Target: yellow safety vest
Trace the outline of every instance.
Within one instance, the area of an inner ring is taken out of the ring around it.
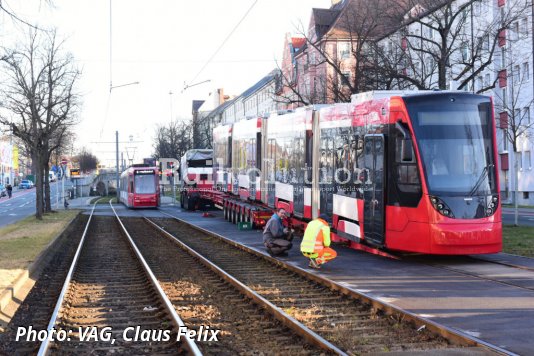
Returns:
[[[330,229],[328,223],[321,219],[315,219],[308,224],[304,234],[303,239],[301,243],[301,252],[306,253],[311,253],[322,250],[326,245],[326,247],[330,246]]]

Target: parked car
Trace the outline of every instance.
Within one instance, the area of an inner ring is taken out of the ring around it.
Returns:
[[[0,184],[0,197],[5,197],[7,195],[7,191],[4,185],[2,184]]]
[[[19,185],[19,189],[29,189],[33,188],[33,182],[29,180],[22,180],[20,184]]]

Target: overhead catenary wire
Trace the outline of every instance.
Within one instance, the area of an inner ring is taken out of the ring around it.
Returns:
[[[214,58],[237,29],[243,21],[244,21],[255,6],[259,0],[255,0],[242,17],[238,22],[233,28],[216,50],[190,82],[190,83],[194,83],[195,81],[204,70]],[[185,88],[191,85],[187,85],[184,85]]]

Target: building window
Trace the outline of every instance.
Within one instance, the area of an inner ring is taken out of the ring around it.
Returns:
[[[427,34],[427,38],[431,40],[433,39],[433,35],[434,31],[432,28],[428,27]]]
[[[461,51],[462,61],[467,61],[468,57],[468,46],[467,42],[463,42],[461,45]]]
[[[512,24],[513,34],[514,37],[513,38],[514,40],[518,40],[520,36],[518,35],[520,34],[519,27],[519,21],[517,21]]]
[[[507,108],[507,92],[506,88],[503,88],[501,91],[501,96],[502,104],[504,108]]]
[[[531,162],[531,158],[530,151],[526,151],[524,152],[525,160],[525,167],[530,170],[532,167]]]
[[[530,125],[530,108],[528,107],[524,107],[523,110],[522,122],[527,125]]]
[[[520,22],[521,22],[520,27],[520,32],[523,37],[527,37],[528,35],[528,22],[527,18],[522,18]]]
[[[488,35],[481,37],[482,45],[482,49],[485,50],[489,50],[490,46],[490,39],[489,35]]]
[[[501,50],[501,68],[503,68],[503,70],[506,66],[506,52],[505,47],[502,47]]]
[[[351,74],[350,72],[342,72],[341,79],[340,77],[340,82],[342,86],[348,86],[350,84]]]
[[[513,69],[513,73],[514,83],[519,83],[520,81],[520,66],[518,65],[514,65]]]
[[[338,44],[339,52],[339,58],[342,59],[348,59],[350,56],[350,43],[346,42],[343,42]]]
[[[515,109],[514,112],[513,122],[517,123],[521,122],[521,110],[519,109]]]
[[[484,86],[486,87],[489,87],[490,85],[490,80],[491,78],[489,73],[485,75],[484,80],[485,78],[484,82]]]
[[[478,77],[477,80],[476,92],[477,91],[482,90],[482,89],[484,86],[482,77]]]
[[[523,78],[522,76],[523,81],[528,81],[530,78],[529,68],[529,64],[528,62],[524,62],[523,65]]]
[[[508,149],[508,143],[507,130],[503,130],[502,132],[503,146],[503,151],[507,151]]]
[[[529,192],[523,192],[523,199],[529,199]]]
[[[475,1],[474,6],[474,13],[477,17],[478,16],[481,14],[481,5],[482,5],[480,1]]]
[[[518,152],[519,169],[522,170],[523,170],[523,152]]]

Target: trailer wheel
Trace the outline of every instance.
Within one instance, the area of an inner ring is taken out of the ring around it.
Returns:
[[[228,220],[228,210],[226,206],[224,204],[223,209],[223,215],[225,220]]]
[[[199,199],[193,196],[187,198],[187,210],[192,211],[196,210],[197,204]]]
[[[187,195],[185,194],[184,193],[183,200],[182,208],[186,210],[190,210],[189,207],[189,199]]]

